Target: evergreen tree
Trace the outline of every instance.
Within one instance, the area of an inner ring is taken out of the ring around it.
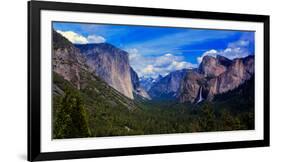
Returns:
[[[204,104],[200,116],[199,122],[200,124],[201,130],[206,131],[212,131],[216,130],[216,117],[214,113],[213,108],[208,104]]]
[[[87,114],[81,97],[78,92],[69,88],[67,88],[67,89],[64,96],[61,100],[57,107],[58,109],[55,117],[54,130],[54,138],[70,138],[87,137],[91,135],[90,130],[88,126]]]

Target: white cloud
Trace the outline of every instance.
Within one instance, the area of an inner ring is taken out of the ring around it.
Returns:
[[[89,35],[87,38],[88,42],[91,43],[104,43],[106,40],[104,37],[96,35]]]
[[[169,69],[173,71],[176,70],[187,69],[196,67],[195,66],[195,65],[188,62],[182,61],[180,62],[174,61],[169,65],[170,66],[166,68]]]
[[[215,56],[220,55],[230,59],[240,58],[245,57],[252,54],[249,50],[248,48],[250,44],[250,41],[241,39],[235,42],[229,43],[226,49],[222,50],[218,50],[212,49],[203,53],[200,57],[197,57],[197,61],[199,65],[200,64],[204,56],[210,56],[217,57]]]
[[[57,30],[58,34],[59,33],[70,41],[70,42],[79,44],[83,44],[88,43],[88,40],[84,37],[83,36],[76,33],[72,31],[63,31]]]
[[[59,33],[71,42],[75,44],[79,44],[96,43],[103,43],[107,40],[104,37],[95,35],[89,35],[87,38],[79,34],[72,31],[65,31],[57,30],[58,34]]]
[[[127,51],[129,54],[129,60],[133,60],[132,61],[138,58],[136,57],[139,57],[139,54],[137,49],[135,48],[131,49],[128,49]]]
[[[140,76],[152,77],[154,78],[158,76],[159,74],[164,76],[168,74],[173,71],[178,70],[192,68],[194,68],[196,65],[186,62],[182,56],[176,56],[170,53],[164,54],[164,55],[149,57],[145,57],[140,54],[137,49],[128,49],[130,64],[133,68],[138,74]]]
[[[184,30],[180,32],[170,33],[168,33],[156,38],[145,41],[140,42],[138,41],[134,43],[134,42],[130,44],[126,44],[127,48],[136,48],[144,54],[151,55],[159,55],[159,53],[170,53],[179,53],[183,51],[180,47],[184,46],[191,45],[207,41],[215,39],[224,39],[234,35],[237,32],[233,31],[228,31],[226,32],[222,30],[213,31],[211,30]]]
[[[200,57],[197,57],[197,62],[200,63],[202,62],[203,57],[209,55],[207,56],[211,56],[215,57],[218,53],[218,51],[213,49],[208,51],[207,51],[203,53]]]
[[[168,53],[167,54],[157,57],[156,56],[155,62],[156,66],[166,66],[172,63],[172,61],[177,61],[182,60],[182,57],[171,55],[173,54]]]
[[[156,71],[156,70],[153,65],[148,65],[142,70],[144,74],[145,73],[155,73]]]

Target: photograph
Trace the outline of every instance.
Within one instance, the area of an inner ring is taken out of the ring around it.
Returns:
[[[152,26],[120,24],[108,24],[85,22],[52,21],[51,33],[52,41],[52,120],[52,139],[87,138],[122,136],[131,136],[207,132],[255,130],[255,31],[181,27],[165,26]]]

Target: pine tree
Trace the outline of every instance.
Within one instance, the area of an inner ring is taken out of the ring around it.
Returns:
[[[213,109],[209,104],[205,104],[205,106],[204,104],[201,112],[199,121],[200,125],[202,131],[212,131],[216,130],[216,117],[214,113]]]
[[[88,125],[87,114],[87,113],[84,106],[83,101],[80,95],[77,91],[67,88],[67,89],[64,96],[58,105],[58,109],[55,117],[54,130],[54,138],[70,138],[87,137],[91,135],[90,130]]]

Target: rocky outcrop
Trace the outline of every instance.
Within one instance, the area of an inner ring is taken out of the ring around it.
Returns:
[[[203,74],[206,77],[216,77],[225,72],[227,68],[226,66],[222,65],[220,61],[214,57],[210,56],[205,56],[202,61],[199,67],[199,72]],[[220,58],[224,64],[224,61],[222,59],[222,55]]]
[[[138,88],[134,90],[134,93],[143,98],[144,99],[151,100],[151,98],[149,94],[141,87],[138,87]]]
[[[140,86],[139,78],[136,72],[131,68],[130,69],[131,77],[133,88],[135,94],[140,96],[145,99],[149,99],[149,100],[151,99],[149,95],[146,91],[145,89]]]
[[[232,60],[229,59],[223,56],[219,55],[217,55],[216,58],[217,62],[221,65],[226,66],[224,67],[228,67],[232,64]]]
[[[180,86],[180,94],[178,95],[180,102],[194,102],[198,96],[200,87],[202,87],[202,97],[208,100],[212,100],[216,94],[221,94],[234,89],[248,80],[254,75],[254,56],[250,55],[250,56],[243,58],[237,58],[233,60],[230,60],[222,56],[217,56],[216,58],[211,56],[205,56],[202,61],[200,65],[198,70],[193,69],[189,71]]]
[[[110,44],[106,43],[101,43],[99,44],[91,44],[75,45],[80,51],[87,59],[87,65],[92,68],[96,75],[100,77],[101,78],[112,87],[121,93],[129,98],[133,99],[133,86],[131,76],[130,66],[129,64],[128,53]]]
[[[74,47],[74,45],[65,38],[55,31],[53,31],[53,44],[52,63],[52,67],[53,71],[57,73],[63,77],[66,80],[70,82],[74,85],[75,85],[77,89],[80,89],[81,85],[81,79],[80,75],[83,70],[87,70],[89,69],[86,64],[86,60],[84,56],[82,55],[78,49]]]
[[[186,75],[187,71],[187,69],[181,69],[183,70],[179,70],[171,72],[171,73],[164,77],[159,79],[155,84],[153,84],[148,93],[149,93],[150,96],[155,99],[163,99],[167,98],[171,99],[172,98],[176,98],[179,91],[180,84],[183,79]]]
[[[219,94],[224,93],[230,90],[232,90],[236,88],[247,80],[249,80],[254,73],[254,57],[252,56],[247,56],[249,57],[235,59],[233,60],[231,65],[228,67],[227,71],[216,78],[211,79],[209,82],[209,88],[210,88],[208,97],[211,99],[215,94]]]
[[[136,88],[140,87],[139,77],[138,76],[136,72],[130,67],[130,71],[132,86],[133,84],[133,89],[138,89]]]

